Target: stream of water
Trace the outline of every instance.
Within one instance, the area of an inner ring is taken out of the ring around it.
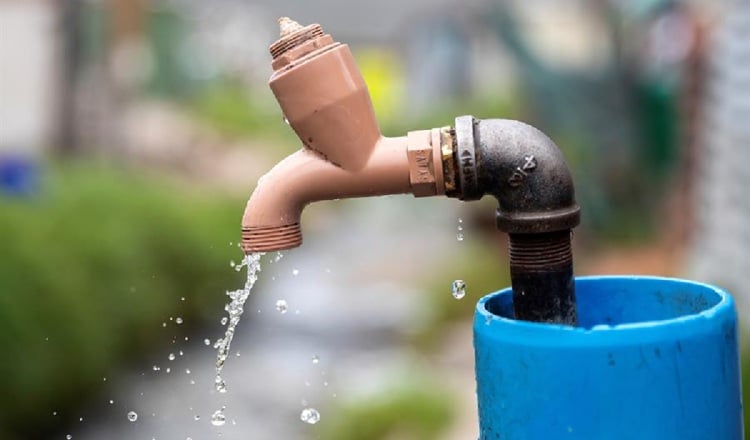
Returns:
[[[234,267],[238,271],[247,266],[247,276],[245,284],[243,288],[225,293],[230,297],[230,302],[225,305],[225,310],[228,314],[228,324],[224,337],[217,340],[213,345],[217,350],[215,385],[215,389],[220,393],[226,393],[227,389],[226,384],[222,376],[223,367],[229,354],[230,347],[234,336],[236,327],[239,323],[244,310],[244,305],[249,296],[254,285],[258,278],[258,274],[261,270],[260,260],[264,253],[253,253],[245,256],[241,264]]]

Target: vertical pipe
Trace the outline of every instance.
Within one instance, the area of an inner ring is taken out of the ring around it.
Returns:
[[[558,323],[577,325],[575,305],[575,286],[574,282],[570,230],[564,230],[537,234],[509,234],[510,267],[513,293],[513,301],[516,320]]]

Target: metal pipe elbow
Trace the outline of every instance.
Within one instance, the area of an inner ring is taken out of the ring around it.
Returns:
[[[562,153],[552,140],[539,130],[527,124],[513,120],[496,119],[478,120],[469,115],[456,118],[455,132],[457,197],[463,200],[476,200],[487,194],[494,196],[498,201],[497,222],[498,229],[511,233],[541,233],[571,229],[579,223],[580,209],[575,200],[573,180]]]

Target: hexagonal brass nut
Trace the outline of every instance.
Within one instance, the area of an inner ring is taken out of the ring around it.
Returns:
[[[407,138],[407,152],[409,167],[409,176],[413,194],[417,197],[433,196],[437,194],[437,187],[435,175],[435,166],[433,156],[433,147],[431,143],[431,135],[430,130],[410,131]]]

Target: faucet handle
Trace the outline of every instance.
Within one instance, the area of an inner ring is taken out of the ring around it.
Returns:
[[[280,29],[280,37],[283,38],[287,37],[296,32],[304,28],[303,26],[288,17],[279,17],[278,21]]]

